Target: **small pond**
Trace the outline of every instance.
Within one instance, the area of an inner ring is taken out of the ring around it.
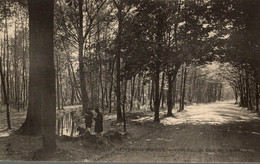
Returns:
[[[77,128],[75,122],[74,123],[73,118],[75,115],[75,111],[71,111],[73,112],[67,113],[65,114],[56,120],[56,134],[60,136],[64,136],[62,135],[73,137],[77,136],[79,132],[78,133]]]

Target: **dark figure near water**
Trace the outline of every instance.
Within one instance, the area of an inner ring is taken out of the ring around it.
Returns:
[[[92,124],[93,121],[92,120],[94,115],[93,114],[91,111],[87,111],[86,114],[85,119],[86,129],[90,131]]]
[[[95,111],[97,114],[98,115],[94,118],[95,122],[95,131],[98,135],[99,134],[103,131],[103,116],[101,112],[100,112],[98,108],[96,108]]]

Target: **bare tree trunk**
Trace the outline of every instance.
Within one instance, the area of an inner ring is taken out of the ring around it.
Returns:
[[[127,97],[126,99],[127,87],[127,79],[125,79],[124,90],[123,106],[123,116],[124,128],[124,132],[126,132],[126,120],[125,109],[126,101]]]
[[[162,77],[161,86],[160,95],[160,99],[162,104],[162,108],[163,108],[163,104],[164,102],[163,97],[164,91],[163,87],[164,89],[164,83],[165,73],[163,73]]]
[[[173,116],[172,111],[173,106],[173,102],[171,101],[173,101],[173,97],[172,95],[173,91],[173,87],[172,82],[173,84],[172,80],[173,81],[171,74],[168,74],[167,79],[168,77],[168,85],[167,100],[167,108],[168,106],[167,116]]]
[[[111,64],[110,62],[110,69],[112,69],[111,72],[111,81],[109,93],[109,113],[113,112],[112,111],[112,94],[114,82],[114,69],[115,57],[112,62]]]
[[[219,85],[219,90],[218,88],[219,92],[218,97],[218,101],[221,101],[222,93],[222,91],[223,87],[221,83]],[[237,99],[236,100],[237,102]]]
[[[104,105],[105,101],[104,103],[105,98],[104,91],[103,83],[102,72],[103,71],[102,68],[102,61],[101,63],[102,59],[100,49],[100,26],[99,24],[101,23],[98,23],[97,26],[97,46],[96,50],[99,57],[99,78],[101,90],[101,105],[102,109],[104,109]]]
[[[179,95],[179,109],[181,112],[182,108],[182,102],[183,88],[183,83],[184,79],[183,81],[184,77],[184,65],[182,66],[181,75],[181,83]]]
[[[64,97],[63,90],[62,79],[62,75],[60,70],[59,73],[59,80],[60,90],[57,90],[60,92],[61,104],[61,109],[64,109]]]
[[[187,70],[187,69],[185,66],[184,72],[184,76],[183,87],[182,100],[182,106],[181,110],[184,110],[185,100],[186,86]]]
[[[69,62],[70,62],[69,60],[67,66],[69,79],[70,80],[71,92],[71,97],[70,104],[73,105],[74,103],[75,97],[75,93],[74,84],[72,78],[70,65]],[[66,59],[68,60],[70,59]]]
[[[236,87],[234,87],[233,90],[234,90],[235,98],[235,104],[239,103],[238,102],[238,91]]]
[[[4,56],[3,51],[4,47],[4,43],[2,43],[2,38],[1,41],[1,46],[0,44],[1,48],[1,54],[0,52],[1,57]],[[1,88],[1,93],[0,91],[1,97],[1,102],[4,102],[4,98],[3,89],[1,86],[0,90]],[[1,69],[3,69],[2,67]]]
[[[9,73],[10,69],[9,54],[9,41],[8,30],[7,19],[5,15],[5,22],[6,38],[6,76],[3,76],[7,79],[5,79],[6,83],[6,95],[7,99],[6,99],[8,103],[8,109],[9,107],[9,102],[10,92],[10,88],[9,84],[10,78]]]
[[[256,88],[255,95],[255,100],[256,108],[256,112],[259,113],[259,89],[257,79],[256,77],[256,81],[255,90]]]
[[[239,87],[240,97],[239,95],[240,99],[240,106],[243,107],[244,107],[244,92],[243,85],[242,76],[240,73],[239,78]]]
[[[57,91],[56,93],[57,97],[57,102],[58,110],[62,109],[60,107],[60,90],[59,75],[59,61],[57,53],[56,55],[56,77]]]
[[[23,25],[23,64],[22,75],[23,79],[22,77],[23,85],[23,101],[22,99],[23,103],[23,108],[24,110],[26,105],[27,107],[27,85],[25,76],[26,68],[26,53],[27,43],[27,39],[24,39],[25,38],[25,34],[24,23]]]
[[[248,72],[247,71],[245,72],[246,76],[244,80],[245,80],[246,90],[246,97],[248,110],[252,110],[252,107],[250,97],[250,92],[249,81]]]
[[[155,92],[154,105],[154,109],[155,113],[154,118],[154,122],[160,122],[159,116],[160,100],[160,94],[159,96],[160,92],[159,84],[160,82],[160,71],[157,65],[157,67],[154,77],[155,75],[154,79],[155,87]]]
[[[175,104],[176,104],[176,89],[177,89],[176,85],[178,85],[176,84],[177,82],[176,74],[174,79],[174,82],[173,82],[173,94],[172,94],[172,100],[173,100],[173,108],[175,108]],[[177,74],[177,73],[176,73]]]
[[[145,105],[145,75],[143,76],[142,87],[142,96],[141,94],[142,98],[142,105]]]
[[[141,95],[140,97],[140,87],[141,79],[141,75],[139,73],[138,77],[138,80],[136,94],[136,98],[138,101],[138,103],[140,103],[141,100],[140,99]],[[138,105],[139,105],[139,104],[138,104]]]
[[[85,69],[84,63],[83,50],[84,41],[83,32],[83,0],[79,0],[78,2],[79,16],[79,29],[78,33],[79,51],[79,66],[80,82],[81,90],[82,98],[81,96],[83,107],[83,115],[85,114],[88,108],[88,97],[86,89]]]
[[[14,32],[15,30],[14,35],[15,36],[14,43],[14,62],[13,60],[14,66],[13,64],[14,70],[14,93],[15,101],[14,106],[17,110],[18,112],[20,111],[19,106],[19,94],[20,96],[19,91],[20,93],[19,86],[18,77],[18,73],[17,66],[18,68],[17,59],[18,61],[17,54],[17,46],[16,39],[17,41],[16,30],[16,20],[15,22],[15,28]]]
[[[151,111],[154,111],[153,103],[154,97],[154,79],[152,78],[151,90],[150,95],[150,101],[149,102]]]
[[[106,104],[106,108],[109,107],[108,93],[108,86],[106,82],[105,85],[105,90],[104,88],[105,92],[105,96]]]
[[[117,108],[117,121],[120,122],[122,121],[121,105],[121,97],[120,80],[121,77],[120,72],[120,66],[121,50],[121,46],[122,28],[122,10],[123,8],[122,3],[124,2],[120,1],[116,6],[117,6],[117,15],[118,23],[117,40],[116,38],[117,42],[116,41],[117,45],[116,60],[116,68],[117,72],[116,77],[116,89],[117,105],[116,110]]]
[[[132,111],[133,105],[133,101],[135,89],[135,74],[132,79],[131,92],[131,96],[130,107],[130,111]]]
[[[168,109],[167,116],[173,116],[172,111],[173,107],[175,106],[176,90],[176,80],[177,82],[176,76],[181,65],[181,63],[177,63],[175,66],[175,70],[174,68],[173,72],[169,72],[167,76],[168,81],[168,85],[167,100],[167,105]]]

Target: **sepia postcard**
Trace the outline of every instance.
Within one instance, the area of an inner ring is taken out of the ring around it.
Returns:
[[[79,162],[178,163],[204,162],[208,163],[225,162],[260,162],[260,115],[259,111],[260,65],[259,45],[260,41],[260,0],[255,0],[0,0],[0,162],[9,162],[48,161]]]

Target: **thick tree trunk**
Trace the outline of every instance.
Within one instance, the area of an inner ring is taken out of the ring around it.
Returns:
[[[29,100],[29,104],[26,121],[21,128],[27,132],[35,134],[42,132],[43,149],[42,150],[47,153],[53,153],[56,149],[56,137],[55,133],[56,123],[56,106],[55,83],[55,70],[54,66],[53,43],[53,33],[54,1],[52,0],[39,1],[33,0],[28,0],[29,12],[29,25],[30,31],[29,35],[30,41],[30,67]]]
[[[29,2],[29,44],[30,44],[29,51],[30,56],[29,57],[30,66],[29,69],[29,99],[26,119],[24,123],[22,125],[18,130],[17,132],[22,134],[29,135],[37,135],[41,134],[41,116],[42,96],[41,91],[43,90],[42,81],[42,77],[39,75],[42,75],[42,72],[40,72],[42,68],[42,59],[40,56],[41,54],[39,53],[42,49],[41,45],[43,41],[41,37],[44,37],[42,31],[39,31],[39,29],[42,29],[41,24],[42,22],[37,21],[38,17],[41,17],[40,12],[35,8],[36,6],[40,9],[38,10],[42,10],[42,8],[38,6],[39,1],[35,1],[31,0],[27,2]]]
[[[42,101],[41,112],[42,132],[43,148],[44,152],[52,152],[56,151],[56,133],[55,135],[56,127],[56,104],[55,81],[55,74],[54,57],[53,30],[54,22],[53,24],[54,14],[54,0],[48,0],[40,3],[34,0],[31,0],[30,5],[32,9],[29,14],[34,14],[38,17],[33,17],[33,21],[37,24],[36,27],[32,27],[32,30],[37,30],[37,33],[32,33],[31,38],[40,38],[41,42],[31,42],[31,47],[37,47],[37,49],[32,48],[33,49],[32,53],[39,53],[39,56],[42,60],[42,64],[40,65],[42,68],[42,75],[39,77],[42,77]],[[37,52],[33,51],[37,50]]]

